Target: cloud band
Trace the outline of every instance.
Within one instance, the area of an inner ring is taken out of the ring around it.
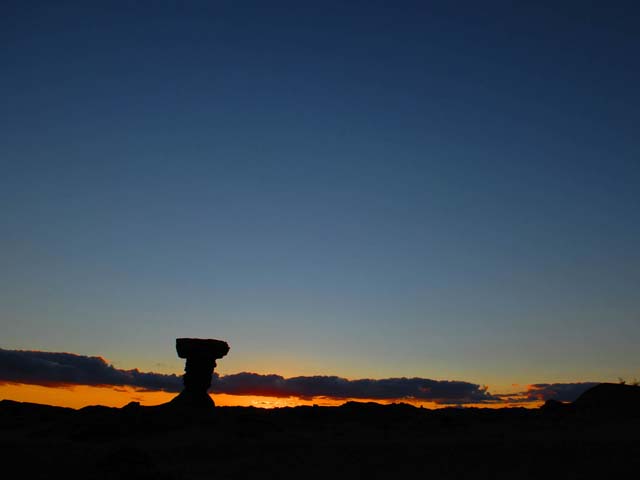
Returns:
[[[233,395],[255,395],[309,399],[320,397],[340,399],[407,400],[423,400],[445,405],[458,405],[506,402],[505,395],[492,395],[487,387],[464,381],[436,380],[424,378],[348,379],[335,376],[302,376],[287,378],[275,374],[267,375],[245,372],[222,376],[214,373],[211,390],[215,393],[223,393]],[[79,355],[70,353],[0,349],[0,383],[15,383],[51,386],[79,385],[100,386],[129,386],[140,390],[178,392],[182,390],[182,379],[179,375],[117,369],[101,357]],[[537,384],[529,386],[528,391],[521,394],[526,402],[553,399],[571,401],[595,383],[587,382],[570,384]]]

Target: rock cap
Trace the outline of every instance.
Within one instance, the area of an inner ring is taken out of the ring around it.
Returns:
[[[177,353],[180,358],[191,358],[195,357],[213,359],[218,359],[224,357],[228,352],[230,348],[227,342],[215,339],[183,338],[176,338],[176,347]]]

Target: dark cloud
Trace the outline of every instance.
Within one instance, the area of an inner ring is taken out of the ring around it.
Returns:
[[[542,400],[550,400],[550,399],[567,402],[573,402],[585,391],[599,384],[598,382],[580,382],[578,383],[561,383],[545,384],[545,383],[529,385],[527,391],[523,393],[524,398],[529,401]]]
[[[265,375],[244,372],[225,376],[213,375],[212,392],[236,395],[261,395],[279,397],[313,398],[317,397],[389,400],[414,399],[431,401],[441,404],[461,404],[500,402],[499,398],[490,394],[486,387],[464,381],[451,381],[416,378],[363,379],[351,380],[334,376],[304,376],[287,378],[277,375]],[[180,376],[118,369],[108,364],[102,357],[91,357],[67,353],[7,350],[0,349],[0,382],[26,383],[51,386],[72,385],[105,385],[117,387],[128,386],[146,390],[177,392],[183,388]]]
[[[360,379],[352,380],[334,376],[305,376],[286,378],[276,375],[261,375],[247,372],[215,378],[212,387],[214,391],[236,395],[264,395],[280,397],[298,397],[302,398],[327,397],[342,399],[352,398],[385,400],[396,399],[412,399],[427,400],[445,404],[487,403],[498,400],[488,392],[486,387],[462,381],[445,381],[417,378]]]
[[[179,376],[154,373],[144,373],[136,369],[130,370],[117,369],[100,357],[91,357],[68,353],[10,350],[0,349],[0,382],[23,383],[50,386],[73,385],[87,385],[130,386],[146,390],[178,392],[182,389],[182,381]]]

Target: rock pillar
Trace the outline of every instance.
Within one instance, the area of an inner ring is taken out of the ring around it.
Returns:
[[[169,403],[173,405],[197,408],[209,408],[214,406],[214,402],[207,392],[210,386],[213,372],[217,365],[216,360],[225,356],[229,350],[229,345],[223,341],[212,339],[178,338],[176,342],[176,350],[180,358],[186,359],[185,372],[183,377],[184,387],[183,391]]]

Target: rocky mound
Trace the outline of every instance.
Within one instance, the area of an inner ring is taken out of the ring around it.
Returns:
[[[622,384],[604,383],[591,388],[583,393],[573,404],[577,411],[584,413],[592,414],[616,416],[640,416],[640,386]]]

